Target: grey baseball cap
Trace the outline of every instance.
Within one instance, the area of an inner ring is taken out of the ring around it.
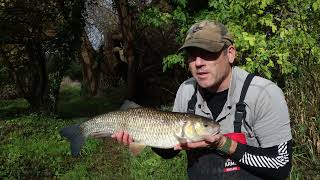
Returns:
[[[233,40],[229,33],[228,32],[227,28],[222,24],[217,22],[208,20],[203,20],[205,21],[198,22],[191,26],[187,33],[187,36],[182,46],[178,51],[178,52],[188,47],[197,47],[206,50],[210,52],[219,52],[225,45],[229,45],[233,44]]]

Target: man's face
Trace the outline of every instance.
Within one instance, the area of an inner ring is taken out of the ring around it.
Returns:
[[[233,63],[235,56],[235,50],[232,45],[224,49],[219,52],[215,53],[209,52],[199,48],[195,48],[191,47],[186,50],[188,58],[189,68],[193,76],[197,81],[200,87],[205,88],[214,92],[219,92],[224,90],[228,88],[231,77],[231,63]]]

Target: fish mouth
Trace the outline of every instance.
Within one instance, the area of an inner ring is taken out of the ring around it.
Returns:
[[[205,139],[209,138],[210,139],[209,137],[212,136],[214,136],[220,133],[220,128],[218,127],[217,129],[216,127],[212,133],[208,133],[208,134],[203,136],[204,140]]]
[[[216,135],[220,133],[220,127],[216,127],[215,129],[214,127],[214,132],[210,135]]]

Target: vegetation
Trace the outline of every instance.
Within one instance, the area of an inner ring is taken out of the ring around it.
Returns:
[[[90,140],[79,158],[70,157],[68,143],[58,134],[58,130],[65,125],[84,121],[92,116],[110,111],[118,108],[123,100],[129,97],[142,105],[158,107],[163,106],[170,107],[179,84],[189,76],[183,54],[174,54],[181,44],[190,25],[204,19],[216,20],[226,24],[233,36],[238,53],[237,65],[249,71],[275,81],[284,90],[289,107],[294,143],[293,168],[289,179],[320,179],[320,42],[320,0],[246,0],[242,1],[222,0],[194,0],[154,1],[150,3],[133,0],[115,0],[108,6],[102,0],[61,0],[57,1],[49,0],[42,1],[6,0],[0,3],[1,14],[0,26],[2,30],[0,38],[0,178],[18,179],[23,178],[50,178],[75,179],[80,177],[126,179],[185,179],[185,153],[170,161],[162,160],[148,149],[140,157],[131,157],[125,148],[109,140]],[[98,50],[92,47],[85,30],[85,25],[93,22],[105,38]],[[76,86],[61,86],[62,79],[67,76],[79,82]]]
[[[32,114],[31,115],[0,122],[1,135],[0,158],[0,177],[12,179],[31,178],[49,178],[56,177],[64,179],[76,179],[86,177],[126,177],[128,170],[121,164],[125,162],[125,154],[119,153],[117,157],[124,160],[113,159],[112,152],[120,151],[121,147],[115,146],[110,146],[111,142],[102,143],[102,141],[89,141],[85,147],[80,158],[72,158],[70,152],[68,144],[59,134],[59,129],[68,124],[83,121],[78,119],[69,120],[55,119]],[[111,152],[105,155],[106,149]]]
[[[185,179],[186,173],[185,174],[186,165],[183,153],[177,158],[167,161],[162,159],[153,153],[150,148],[146,149],[140,157],[132,157],[129,153],[127,148],[116,143],[110,139],[97,140],[89,139],[82,151],[80,157],[76,158],[72,158],[67,140],[60,136],[59,131],[63,126],[83,122],[89,117],[67,118],[62,119],[35,114],[30,114],[11,119],[1,119],[0,124],[0,178],[8,179],[41,178],[76,179],[82,178],[105,179],[144,179],[148,177],[158,179]],[[119,95],[112,91],[110,96],[104,98],[104,102],[109,102],[111,104],[101,105],[101,99],[89,98],[84,99],[80,97],[80,91],[79,87],[65,89],[61,98],[71,103],[59,104],[59,109],[64,110],[59,112],[61,116],[70,114],[76,116],[75,112],[82,112],[81,116],[87,115],[88,116],[101,113],[101,106],[105,107],[104,111],[109,111],[119,107]],[[21,104],[26,104],[24,100],[15,100],[10,102],[2,103],[0,109],[27,108],[25,107],[14,106],[20,101]],[[71,100],[79,102],[71,102]],[[88,103],[80,103],[85,101]]]
[[[62,1],[58,3],[50,0],[41,2],[34,0],[29,1],[19,0],[9,0],[0,2],[2,18],[0,22],[0,26],[3,30],[1,35],[0,42],[1,49],[0,54],[0,60],[1,70],[5,69],[7,73],[11,76],[10,80],[14,80],[20,96],[24,98],[30,103],[32,111],[41,111],[48,114],[54,113],[56,109],[57,98],[61,81],[65,73],[69,67],[72,59],[75,59],[80,45],[80,37],[83,21],[81,17],[84,1]]]

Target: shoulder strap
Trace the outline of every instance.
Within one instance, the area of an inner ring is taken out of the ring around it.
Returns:
[[[195,106],[197,102],[197,83],[195,86],[195,90],[191,98],[188,102],[187,112],[193,114],[195,114]]]
[[[238,132],[237,133],[241,132],[241,128],[242,122],[246,117],[246,109],[245,111],[246,104],[244,102],[245,97],[250,84],[252,80],[255,75],[253,74],[248,74],[244,82],[240,96],[239,102],[236,105],[235,119],[234,124],[234,132]]]

